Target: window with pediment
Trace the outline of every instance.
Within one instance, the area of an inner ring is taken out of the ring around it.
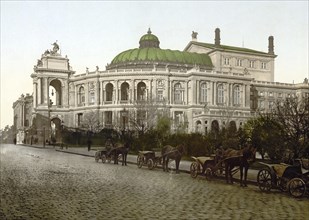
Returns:
[[[240,102],[241,95],[240,97],[240,85],[239,87],[238,85],[234,87],[233,90],[233,103],[234,105],[238,105],[242,104]]]
[[[180,83],[176,83],[174,86],[174,102],[178,104],[181,104],[183,101],[183,90]]]
[[[200,102],[203,103],[207,103],[207,88],[208,90],[207,85],[206,83],[202,83],[200,87]]]
[[[219,104],[223,104],[224,102],[224,88],[223,84],[219,84],[217,87],[217,103]]]

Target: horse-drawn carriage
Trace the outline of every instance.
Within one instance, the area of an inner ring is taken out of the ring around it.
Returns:
[[[285,192],[287,191],[294,197],[301,197],[307,192],[309,185],[309,165],[308,159],[297,159],[295,165],[291,165],[283,163],[277,164],[269,164],[261,162],[266,167],[262,169],[258,172],[257,178],[257,182],[259,187],[261,191],[267,192],[275,188]]]
[[[115,164],[118,164],[119,159],[120,160],[122,161],[122,165],[127,165],[127,155],[129,150],[129,146],[126,144],[116,144],[114,145],[105,147],[95,153],[95,161],[97,162],[101,159],[104,164],[106,161],[110,163],[113,160]]]
[[[198,157],[191,157],[194,161],[191,163],[190,168],[190,174],[192,178],[196,178],[199,175],[205,175],[206,179],[209,180],[213,177],[218,175],[219,173],[223,173],[224,169],[224,165],[223,160],[218,161],[218,157],[216,155],[212,155],[209,157],[204,157],[206,156]]]
[[[103,148],[103,149],[96,151],[95,156],[95,161],[98,162],[99,162],[100,158],[102,161],[102,163],[106,163],[106,162],[110,163],[113,160],[115,160],[115,155],[112,150],[113,149],[109,149]],[[121,154],[118,154],[118,160],[122,159],[121,158]]]
[[[139,153],[137,157],[137,164],[138,168],[140,168],[144,165],[148,167],[148,169],[152,170],[153,169],[159,164],[162,164],[162,157],[161,152],[155,151],[139,151]]]
[[[204,175],[208,180],[215,176],[225,175],[227,183],[229,182],[233,183],[233,175],[239,171],[240,171],[240,180],[241,186],[246,186],[247,173],[249,166],[249,162],[254,161],[255,157],[256,149],[251,147],[246,147],[240,150],[236,150],[230,149],[217,151],[216,154],[209,157],[192,157],[194,160],[190,167],[190,173],[192,178],[196,178],[198,174]]]

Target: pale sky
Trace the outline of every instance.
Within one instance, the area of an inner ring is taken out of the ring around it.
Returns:
[[[168,2],[158,1],[123,1],[115,2],[109,1],[17,1],[13,2],[1,1],[1,116],[0,128],[13,124],[13,112],[12,105],[22,94],[33,93],[32,79],[33,67],[44,51],[52,48],[52,43],[58,40],[62,55],[67,55],[74,70],[78,74],[85,72],[86,67],[93,72],[98,65],[104,71],[106,64],[111,62],[114,57],[122,51],[138,47],[140,37],[146,33],[149,27],[158,38],[162,49],[183,50],[190,40],[192,31],[198,32],[198,42],[214,43],[214,30],[218,27],[221,31],[221,44],[248,48],[268,52],[268,39],[270,35],[274,36],[275,52],[278,56],[275,61],[275,82],[301,83],[308,74],[308,1],[188,1],[172,1]]]

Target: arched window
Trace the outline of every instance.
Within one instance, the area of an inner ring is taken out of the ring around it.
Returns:
[[[224,102],[224,89],[223,84],[219,84],[217,88],[217,103],[219,104],[223,104]]]
[[[207,85],[208,84],[205,83],[201,84],[200,89],[200,102],[203,103],[207,103]]]
[[[211,132],[215,134],[215,138],[218,136],[216,136],[219,132],[219,124],[217,120],[213,120],[215,121],[212,121],[211,126]]]
[[[129,84],[125,82],[126,83],[122,83],[121,86],[121,100],[124,101],[128,101],[129,99]]]
[[[182,98],[183,100],[182,94],[182,90],[181,85],[182,84],[179,83],[175,84],[174,89],[174,102],[179,104],[182,103]]]
[[[240,88],[239,86],[235,86],[233,90],[233,104],[236,105],[240,105]]]
[[[196,121],[196,125],[195,132],[201,132],[202,130],[202,125],[201,121]]]
[[[237,131],[236,122],[235,121],[231,121],[229,124],[228,130],[229,134],[235,134]]]
[[[78,104],[83,105],[81,104],[85,104],[85,91],[83,86],[82,85],[79,89],[78,96]]]
[[[140,82],[139,84],[138,82],[137,89],[137,100],[146,100],[146,94],[147,96],[146,91],[146,84],[144,82]]]
[[[108,83],[105,88],[106,92],[106,101],[112,101],[113,99],[113,85],[110,83]]]

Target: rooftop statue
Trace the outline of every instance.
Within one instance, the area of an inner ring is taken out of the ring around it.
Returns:
[[[192,32],[192,36],[191,34],[192,38],[193,39],[197,39],[197,37],[198,33],[193,31]]]
[[[58,53],[59,49],[60,49],[58,43],[57,45],[57,41],[52,44],[53,46],[52,50],[50,52],[51,55],[56,55]]]

